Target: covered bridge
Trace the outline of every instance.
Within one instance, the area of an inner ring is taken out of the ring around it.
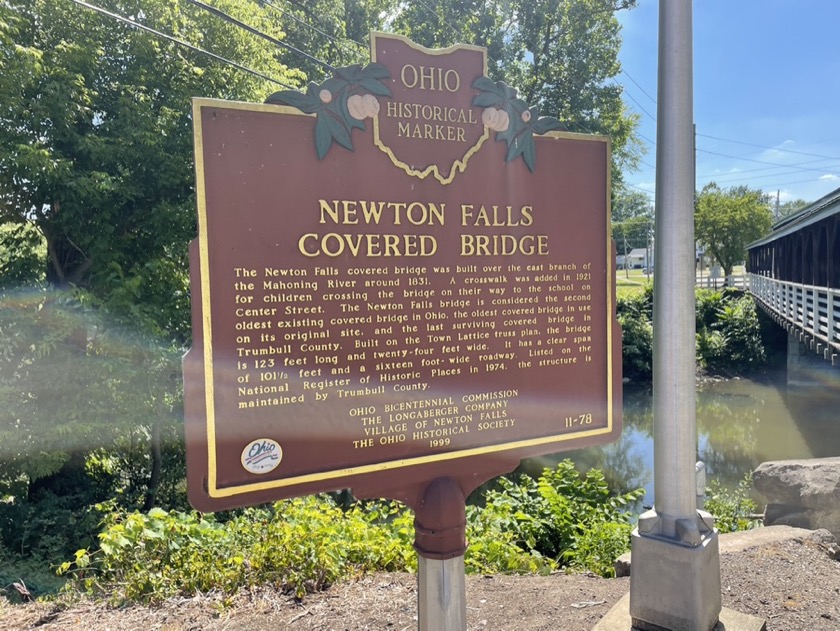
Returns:
[[[748,246],[749,290],[762,306],[792,333],[796,332],[801,340],[833,363],[837,363],[840,356],[840,188],[794,214],[774,224],[772,234]]]

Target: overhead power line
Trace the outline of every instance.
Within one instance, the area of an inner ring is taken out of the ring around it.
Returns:
[[[803,162],[793,163],[786,165],[770,166],[739,170],[737,174],[748,173],[753,173],[763,171],[776,170],[782,168],[797,167],[808,164],[813,164],[819,162],[823,162],[828,159],[819,159],[817,160],[812,160]],[[712,178],[721,176],[734,175],[732,174],[717,172],[719,173],[697,175],[698,178]]]
[[[788,165],[753,159],[714,152],[702,149],[697,149],[698,152],[721,157],[761,164],[770,165],[779,168],[793,168],[799,171],[824,171],[824,169],[811,168],[807,167],[800,167],[792,165]]]
[[[840,157],[836,156],[825,156],[823,155],[800,151],[767,146],[748,142],[728,139],[697,133],[698,136],[720,141],[765,149],[770,150],[807,156],[826,159],[836,160],[840,160]]]
[[[733,183],[747,179],[751,180],[771,178],[778,178],[786,176],[801,175],[802,173],[798,171],[785,171],[781,172],[761,175],[752,175],[746,178],[739,173],[723,174],[718,177],[708,178],[712,181],[719,184]],[[831,175],[831,171],[840,169],[840,165],[833,165],[822,169],[814,169],[814,171],[820,172],[826,175]]]
[[[625,185],[643,192],[650,196],[654,196],[654,192],[629,183],[628,182],[624,182],[624,186]]]
[[[776,183],[771,186],[766,187],[768,188],[778,188],[783,186],[787,186],[795,184],[806,183],[816,183],[820,182],[821,178],[815,179],[800,180],[789,182]],[[837,179],[836,177],[831,179]]]
[[[632,100],[636,104],[640,110],[655,122],[657,118],[652,114],[636,99],[626,90],[626,86],[614,79],[613,80],[616,84],[622,88],[622,93]]]
[[[137,22],[130,19],[97,6],[88,3],[82,0],[71,0],[78,5],[139,29],[203,55],[258,77],[286,88],[297,89],[297,88],[282,82],[260,72],[211,52]]]
[[[657,101],[624,69],[622,68],[621,72],[627,76],[634,85],[636,85],[642,93],[646,96],[656,105]]]
[[[439,23],[448,27],[455,33],[455,35],[460,37],[461,35],[460,31],[459,31],[445,20],[438,15],[436,11],[429,6],[424,0],[418,0],[419,3],[430,13],[435,16]]]
[[[361,43],[351,38],[347,38],[342,41],[300,18],[292,13],[281,9],[270,0],[260,0],[260,2],[278,13],[295,21],[332,41],[338,45],[344,47],[344,42],[348,42],[365,51],[369,48]],[[345,47],[345,50],[350,50],[349,48]]]
[[[307,59],[316,63],[326,69],[332,71],[336,69],[333,66],[289,44],[271,36],[241,21],[218,9],[198,0],[187,0],[190,4],[203,9],[215,15],[220,18],[272,43],[279,47],[285,48]]]

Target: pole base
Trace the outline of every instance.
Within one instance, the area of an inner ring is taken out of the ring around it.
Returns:
[[[766,631],[766,621],[762,618],[741,613],[724,607],[720,613],[718,624],[712,629],[716,631]],[[637,627],[633,627],[629,611],[630,594],[626,594],[599,622],[592,631],[639,631]]]
[[[719,538],[716,531],[703,533],[697,545],[691,546],[675,539],[640,534],[636,529],[631,538],[633,569],[631,573],[629,610],[633,627],[642,631],[712,631],[717,623],[722,609],[719,550]]]

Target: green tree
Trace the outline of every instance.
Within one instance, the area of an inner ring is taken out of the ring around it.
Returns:
[[[186,243],[195,235],[190,98],[197,96],[259,100],[276,88],[272,83],[80,6],[68,0],[11,0],[0,4],[0,85],[4,100],[0,115],[0,223],[34,224],[45,239],[47,250],[47,278],[55,287],[83,286],[103,299],[116,288],[134,283],[136,300],[161,328],[184,339],[188,336]],[[175,36],[288,83],[296,78],[276,57],[275,46],[199,8],[165,0],[108,0],[98,3],[106,9]],[[214,5],[277,37],[283,36],[275,20],[249,0],[218,0]]]
[[[621,222],[638,218],[652,219],[653,215],[653,205],[650,197],[644,192],[640,190],[630,190],[625,184],[614,187],[611,213],[613,222]]]
[[[291,48],[279,48],[278,53],[279,60],[304,73],[309,80],[320,81],[332,73],[325,64],[335,67],[340,67],[358,63],[365,64],[370,61],[369,32],[386,30],[386,20],[397,8],[399,0],[261,0],[261,4],[268,8],[272,16],[282,24],[285,36],[284,42],[309,56],[302,55]]]
[[[775,220],[778,221],[793,215],[809,205],[809,202],[802,199],[795,199],[779,204],[775,211]]]
[[[730,276],[734,266],[745,260],[747,245],[769,233],[772,225],[772,216],[768,196],[761,191],[744,186],[735,187],[724,190],[713,182],[706,185],[696,199],[695,218],[696,238],[718,262],[723,268],[725,276]]]
[[[22,224],[0,224],[0,290],[26,285],[37,284],[43,281],[45,272],[44,265],[46,250],[42,236],[31,223]]]
[[[612,213],[613,235],[619,253],[627,254],[634,248],[647,248],[650,244],[650,238],[653,234],[654,223],[653,207],[649,197],[643,191],[629,190],[627,186],[620,185],[615,187],[612,204]]]
[[[77,508],[98,498],[90,484],[118,493],[127,505],[154,505],[167,475],[163,460],[178,452],[180,408],[180,349],[190,339],[187,246],[196,233],[193,188],[191,98],[198,96],[259,101],[277,88],[276,83],[65,0],[6,0],[0,3],[0,219],[0,266],[3,273],[0,318],[0,495],[16,497],[17,517],[1,526],[28,519],[25,508],[47,496],[73,497]],[[191,4],[169,0],[101,0],[97,5],[289,84],[302,78],[279,61],[275,45]],[[216,0],[214,6],[280,39],[283,35],[278,20],[250,0]],[[44,279],[47,285],[15,289],[17,285]]]
[[[426,47],[446,46],[457,43],[472,44],[488,48],[490,78],[502,80],[514,87],[529,104],[539,107],[542,114],[558,117],[571,131],[603,134],[611,137],[614,163],[613,178],[618,182],[624,169],[634,169],[645,150],[635,133],[639,117],[627,109],[622,101],[620,85],[610,81],[620,73],[618,54],[621,43],[620,25],[615,14],[636,5],[634,0],[426,0],[401,5],[393,20],[394,29]]]

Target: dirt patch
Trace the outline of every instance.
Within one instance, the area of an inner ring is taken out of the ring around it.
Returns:
[[[416,629],[416,577],[406,574],[375,574],[353,582],[339,584],[322,593],[310,595],[302,602],[266,588],[240,594],[228,604],[218,597],[208,596],[171,600],[158,607],[128,607],[115,610],[101,603],[82,602],[64,610],[44,603],[0,607],[0,628],[8,630],[161,631],[213,630],[250,631],[265,629],[289,631],[404,631]],[[840,627],[840,566],[826,544],[812,537],[763,544],[721,556],[723,606],[767,619],[767,631],[837,631]],[[604,579],[585,574],[573,575],[558,574],[549,577],[493,576],[471,576],[467,578],[467,615],[469,631],[589,631],[629,589],[629,578]]]

